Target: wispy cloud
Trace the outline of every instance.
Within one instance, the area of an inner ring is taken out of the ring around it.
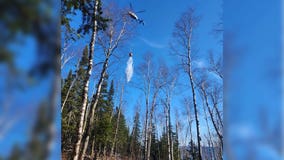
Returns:
[[[193,61],[193,62],[197,68],[205,68],[206,67],[206,63],[205,65],[204,61],[200,60],[197,60]]]
[[[144,43],[153,48],[160,48],[158,49],[162,48],[165,48],[165,45],[154,42],[142,37],[140,37],[140,41],[141,39]]]

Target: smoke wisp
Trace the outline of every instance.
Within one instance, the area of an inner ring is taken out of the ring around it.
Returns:
[[[126,75],[127,82],[129,82],[131,80],[133,73],[133,58],[131,57],[130,56],[127,62],[127,66],[125,71]]]

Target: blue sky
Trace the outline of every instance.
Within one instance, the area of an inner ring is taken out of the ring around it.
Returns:
[[[218,37],[218,38],[211,33],[214,26],[218,23],[222,22],[222,0],[213,0],[206,2],[202,2],[198,0],[189,1],[187,0],[178,0],[174,1],[170,0],[160,1],[145,0],[141,1],[133,1],[117,0],[116,3],[122,7],[128,7],[131,2],[134,11],[146,10],[145,12],[137,14],[139,18],[144,19],[145,25],[140,25],[134,37],[129,41],[127,43],[123,49],[117,51],[117,54],[124,55],[117,65],[110,67],[110,71],[116,78],[124,81],[125,77],[124,71],[126,66],[126,62],[128,58],[128,54],[131,50],[133,53],[134,67],[134,73],[131,82],[125,85],[125,98],[126,104],[124,108],[124,112],[130,125],[131,125],[137,101],[143,104],[143,93],[132,85],[140,81],[136,70],[142,61],[145,54],[151,52],[154,56],[153,64],[157,64],[160,60],[172,67],[173,67],[180,62],[177,57],[170,55],[171,49],[170,51],[169,44],[173,39],[172,35],[175,23],[180,17],[182,13],[186,11],[190,7],[195,8],[197,15],[201,16],[201,20],[195,32],[196,38],[193,46],[199,50],[198,54],[198,58],[194,60],[197,63],[206,65],[207,55],[209,50],[212,50],[214,54],[218,55],[222,54],[222,44],[219,43],[222,36]],[[172,117],[173,123],[175,118],[174,113],[175,108],[182,110],[184,109],[181,101],[186,94],[186,97],[190,97],[191,93],[189,91],[189,82],[188,78],[185,74],[181,74],[180,79],[180,83],[186,84],[186,87],[181,87],[177,88],[176,93],[183,93],[173,97],[173,107],[172,111],[173,115]],[[84,44],[88,44],[89,40],[89,35],[74,44],[72,48],[79,48],[82,50]],[[66,76],[70,67],[74,67],[74,63],[70,63],[62,72],[62,77]],[[76,27],[80,21],[78,16],[72,24]],[[201,129],[205,130],[204,122],[203,120]],[[106,4],[114,1],[109,0],[104,3]],[[99,60],[98,59],[94,59],[96,64]],[[90,86],[93,86],[94,82],[91,82]],[[142,113],[144,113],[144,109],[142,106]],[[101,52],[98,49],[97,52]],[[185,120],[184,123],[188,123]]]
[[[230,88],[225,88],[226,102],[225,116],[227,133],[225,133],[225,139],[233,144],[239,159],[249,159],[247,152],[253,151],[255,157],[265,153],[268,159],[280,159],[279,147],[281,140],[281,113],[281,83],[281,53],[281,33],[283,33],[281,23],[281,5],[280,1],[264,1],[252,0],[226,1],[224,4],[224,20],[221,18],[223,6],[221,0],[199,1],[201,0],[154,0],[117,0],[116,2],[122,6],[127,6],[131,2],[133,6],[134,10],[146,10],[146,12],[137,15],[145,20],[145,26],[139,26],[137,34],[119,54],[125,54],[124,58],[120,60],[120,67],[117,71],[118,78],[124,79],[124,71],[129,51],[131,50],[134,55],[134,67],[136,67],[140,64],[143,56],[146,52],[152,52],[155,56],[155,61],[159,61],[162,59],[168,64],[172,65],[177,63],[177,58],[169,56],[169,51],[168,44],[172,37],[172,33],[174,24],[182,13],[189,7],[194,7],[198,13],[202,18],[197,31],[196,30],[197,38],[195,47],[199,49],[200,58],[199,61],[203,61],[208,50],[212,50],[217,54],[222,53],[222,46],[216,38],[210,34],[212,28],[215,24],[223,21],[225,29],[225,46],[230,45],[232,49],[225,53],[224,61],[226,71],[225,82]],[[49,88],[50,78],[35,87],[25,91],[17,91],[12,94],[7,94],[0,93],[1,100],[6,98],[5,95],[10,95],[17,100],[10,104],[12,110],[5,115],[4,120],[8,122],[16,116],[14,111],[18,110],[20,117],[16,124],[9,130],[4,139],[0,139],[0,155],[7,155],[14,143],[25,143],[28,137],[35,118],[37,103],[39,99],[44,99]],[[29,37],[24,42],[28,43],[17,46],[12,46],[17,50],[16,63],[23,69],[28,68],[31,63],[37,60],[34,59],[35,54],[25,54],[36,52],[33,41]],[[129,122],[132,123],[134,108],[137,100],[142,94],[132,87],[131,83],[139,81],[134,68],[134,75],[132,80],[126,87],[125,97],[127,102],[124,111]],[[82,39],[73,45],[73,49],[82,49],[84,44],[88,43],[89,39]],[[173,103],[173,107],[180,107],[180,96],[175,96]],[[7,81],[6,77],[1,77],[0,80],[1,89],[5,88]],[[68,65],[62,72],[64,78],[70,67],[74,67],[74,63]],[[188,82],[187,76],[182,75],[181,82]],[[60,128],[59,113],[58,115],[57,128]],[[79,19],[75,18],[73,24],[79,23]],[[3,118],[4,113],[2,109],[0,118]],[[231,56],[235,62],[230,61]],[[61,146],[57,146],[58,151]],[[185,90],[184,94],[188,94]],[[0,68],[2,72],[4,69]],[[272,139],[275,137],[279,139]]]
[[[126,92],[124,97],[127,97],[124,112],[129,122],[132,123],[132,121],[134,110],[137,100],[142,94],[132,87],[131,83],[138,82],[138,77],[136,74],[135,68],[141,63],[142,58],[146,52],[152,52],[154,55],[154,63],[162,60],[169,65],[173,65],[177,63],[177,59],[175,57],[169,56],[170,49],[168,48],[168,44],[171,40],[174,25],[180,16],[188,7],[192,7],[196,8],[197,14],[201,16],[202,18],[197,31],[196,48],[199,48],[199,54],[201,55],[199,61],[203,61],[208,50],[212,50],[219,54],[222,52],[222,47],[216,37],[210,34],[214,25],[220,22],[222,11],[221,0],[211,0],[207,2],[203,2],[198,0],[194,0],[190,1],[186,0],[178,0],[174,1],[170,0],[160,1],[142,0],[133,1],[118,0],[117,3],[122,6],[128,6],[130,2],[132,3],[134,10],[147,10],[143,13],[137,15],[145,21],[145,26],[139,26],[137,34],[127,45],[124,49],[118,51],[118,54],[125,54],[124,58],[120,60],[121,67],[117,70],[120,80],[125,78],[124,72],[126,63],[128,57],[128,53],[131,49],[134,55],[134,75],[132,81],[126,85]],[[12,111],[5,115],[6,115],[5,120],[9,121],[11,117],[15,117],[14,109],[15,110],[19,111],[20,117],[18,120],[7,133],[4,139],[0,140],[0,146],[5,146],[0,148],[0,155],[7,155],[15,143],[24,144],[28,139],[30,135],[30,130],[36,117],[37,106],[39,101],[46,98],[50,87],[50,80],[48,77],[35,87],[28,87],[29,90],[13,92],[13,97],[18,101],[14,101],[11,105]],[[35,60],[36,55],[35,40],[30,37],[26,37],[23,41],[25,43],[11,46],[17,53],[15,61],[18,67],[26,71],[36,59]],[[89,42],[88,36],[72,45],[72,49],[77,50],[82,50],[83,46]],[[69,68],[74,67],[74,63],[72,62],[61,72],[64,78],[68,72]],[[180,107],[180,97],[176,96],[173,102],[173,107]],[[58,133],[60,129],[60,117],[58,113],[56,125]],[[180,80],[187,84],[189,80],[183,75]],[[75,17],[73,24],[78,26],[79,19]],[[6,84],[5,78],[1,79],[0,84]],[[58,153],[60,149],[59,142],[56,148]],[[58,157],[60,155],[53,155],[54,157]],[[114,70],[114,68],[110,68],[110,70]],[[92,81],[91,86],[94,85]]]
[[[225,33],[224,40],[226,45],[231,46],[231,50],[224,51],[225,61],[225,68],[228,67],[225,78],[225,82],[229,87],[225,92],[228,107],[225,111],[226,127],[226,140],[233,145],[232,149],[236,151],[236,159],[254,159],[251,157],[258,157],[257,159],[279,159],[283,159],[283,147],[282,150],[282,158],[281,157],[281,142],[283,142],[283,125],[282,112],[283,106],[281,98],[283,95],[281,91],[281,82],[283,83],[281,76],[283,73],[283,67],[281,70],[281,59],[283,55],[283,50],[281,54],[281,47],[283,47],[283,41],[281,41],[281,32],[283,35],[283,26],[280,25],[283,20],[281,13],[281,1],[248,1],[242,0],[240,1],[230,1],[224,4],[224,9],[225,15],[224,19]],[[234,59],[233,67],[229,67],[231,65],[229,59]],[[257,156],[267,155],[265,158]]]

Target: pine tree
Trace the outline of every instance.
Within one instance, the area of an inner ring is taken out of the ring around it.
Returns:
[[[134,159],[140,159],[143,157],[140,157],[140,153],[142,148],[141,147],[141,125],[139,119],[139,112],[136,112],[135,115],[134,119],[134,123],[130,139],[130,149],[129,149],[131,154],[131,158]]]
[[[196,144],[192,141],[191,141],[189,145],[189,147],[186,151],[189,153],[185,155],[187,155],[189,156],[185,158],[187,159],[192,160],[194,160],[198,159],[198,148]]]
[[[168,160],[169,159],[168,156],[168,148],[167,144],[168,146],[167,138],[168,140],[167,135],[167,133],[165,128],[164,127],[162,134],[162,135],[159,141],[159,150],[160,150],[159,154],[159,158],[164,160]]]
[[[152,125],[152,138],[151,136],[152,140],[150,157],[151,160],[158,160],[159,158],[159,144],[156,134],[156,127],[154,123]]]
[[[88,100],[88,95],[90,79],[92,73],[93,63],[94,52],[95,48],[96,38],[98,31],[106,28],[106,24],[107,20],[106,19],[102,17],[102,5],[101,0],[96,0],[94,1],[79,1],[80,5],[80,9],[82,13],[82,19],[83,21],[78,32],[84,31],[83,32],[83,34],[91,32],[92,33],[89,45],[88,63],[86,78],[82,86],[83,90],[82,96],[83,98],[81,105],[81,109],[78,128],[78,136],[76,144],[75,143],[74,155],[73,160],[77,160],[80,158],[81,154],[85,154],[81,147],[81,145],[84,132],[86,134],[84,135],[90,136],[91,130],[85,130],[84,125],[86,124],[85,120],[86,116],[86,111]],[[87,141],[86,141],[84,145],[85,146],[88,145],[88,141]],[[83,153],[79,151],[82,149]],[[93,125],[93,122],[90,124]],[[93,115],[92,118],[94,118]]]
[[[68,150],[72,150],[73,149],[68,147],[72,146],[72,139],[74,139],[73,134],[74,136],[74,131],[76,128],[76,124],[74,124],[74,118],[75,118],[73,114],[74,112],[73,106],[74,106],[76,102],[74,101],[75,99],[74,92],[75,91],[71,90],[69,92],[68,98],[69,97],[66,101],[65,106],[62,112],[62,119],[61,124],[62,128],[61,135],[61,145],[62,153],[68,155],[68,151],[71,152]],[[74,80],[75,76],[72,72],[72,70],[70,70],[68,75],[66,79],[64,81],[63,79],[64,83],[62,90],[61,91],[61,104],[62,104],[67,95],[67,93],[71,85],[73,80]]]
[[[83,88],[82,87],[86,78],[87,67],[88,63],[87,64],[88,52],[88,47],[86,46],[84,50],[80,61],[79,64],[78,70],[75,71],[75,74],[70,70],[68,75],[64,82],[61,93],[62,99],[61,97],[62,104],[66,97],[66,99],[65,106],[62,111],[62,152],[69,153],[66,155],[71,155],[72,150],[74,150],[74,145],[72,144],[76,143],[77,137],[77,129],[79,122],[79,115],[81,111],[80,105],[81,106],[83,100],[82,96],[83,92]]]
[[[174,132],[172,132],[172,136],[173,150],[173,154],[174,160],[179,160],[179,156],[180,158],[179,153],[180,155],[179,150],[179,147],[178,149],[179,145],[178,138],[176,133]]]
[[[124,114],[121,112],[120,114],[118,127],[118,131],[116,140],[115,145],[115,155],[116,155],[120,154],[118,155],[122,156],[122,159],[126,156],[128,156],[128,140],[130,139],[129,136],[129,130],[126,124],[126,122]],[[116,121],[117,123],[119,113],[119,109],[117,108],[116,107],[115,113],[112,120],[113,126],[116,126]],[[114,134],[113,132],[113,138],[114,136],[115,132]]]
[[[96,114],[96,118],[94,132],[95,141],[96,145],[95,147],[98,152],[98,154],[102,156],[106,156],[107,152],[109,152],[111,144],[113,128],[111,123],[113,106],[113,98],[114,90],[113,83],[112,83],[109,92],[107,88],[108,86],[108,78],[107,76],[102,85],[101,93],[99,99]]]

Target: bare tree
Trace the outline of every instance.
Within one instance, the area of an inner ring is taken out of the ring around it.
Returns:
[[[201,141],[199,125],[198,110],[196,99],[196,95],[192,65],[192,45],[193,32],[199,21],[199,17],[195,15],[194,9],[191,8],[181,15],[181,17],[176,23],[173,35],[177,44],[173,47],[172,48],[175,54],[182,58],[181,61],[184,68],[186,72],[189,77],[192,95],[192,100],[194,108],[195,119],[197,136],[198,150],[198,159],[200,160],[202,159],[201,154],[201,145],[200,141]]]
[[[173,160],[174,159],[173,148],[173,143],[171,127],[171,105],[172,95],[175,88],[176,80],[177,76],[175,74],[171,74],[166,66],[163,66],[162,69],[162,78],[164,82],[162,82],[166,85],[163,88],[163,92],[165,96],[165,99],[162,99],[162,102],[164,106],[165,110],[166,126],[168,144],[168,156],[169,160]],[[175,73],[174,71],[173,73]]]
[[[209,61],[210,65],[208,69],[208,71],[213,73],[220,77],[222,80],[223,78],[223,70],[222,72],[223,65],[223,61],[222,56],[218,57],[217,62],[214,58],[213,53],[211,50],[209,53]]]
[[[193,140],[192,125],[193,120],[192,116],[191,107],[190,109],[191,104],[189,100],[185,99],[184,98],[184,103],[186,108],[187,118],[188,122],[190,138],[190,145],[192,157],[194,157],[193,153],[196,151],[194,151],[195,149]]]
[[[145,118],[143,134],[144,138],[144,159],[150,160],[150,152],[152,137],[152,124],[154,116],[155,109],[157,105],[157,100],[162,87],[165,85],[165,82],[161,81],[162,71],[161,69],[156,70],[155,67],[152,62],[152,54],[146,54],[144,61],[139,67],[138,71],[138,75],[142,78],[139,78],[143,81],[138,85],[136,87],[142,91],[145,97]]]
[[[215,157],[214,144],[212,138],[213,138],[210,128],[209,124],[208,117],[206,109],[206,105],[204,97],[202,97],[203,107],[204,116],[206,123],[207,131],[208,135],[207,138],[208,146],[210,149],[210,154],[211,154],[213,155],[210,157],[212,160],[212,157],[215,159]],[[211,152],[212,149],[212,153]]]
[[[203,94],[204,98],[205,104],[207,107],[210,117],[212,123],[217,135],[218,135],[218,137],[221,143],[221,148],[223,148],[223,136],[221,130],[220,132],[220,127],[218,127],[216,118],[213,117],[215,117],[212,109],[210,106],[208,97],[205,87],[206,87],[206,83],[204,82],[202,82],[201,86],[200,86],[202,94]]]
[[[105,17],[112,20],[108,23],[108,28],[105,30],[99,33],[97,38],[99,46],[102,47],[105,56],[102,68],[97,85],[97,87],[95,95],[93,98],[93,105],[90,106],[90,115],[86,116],[88,117],[87,122],[86,128],[84,132],[86,138],[84,144],[85,148],[89,145],[89,141],[90,137],[93,137],[93,133],[94,119],[95,113],[99,98],[103,82],[106,76],[107,70],[109,66],[109,62],[111,58],[114,54],[115,50],[121,45],[128,39],[129,39],[133,30],[133,26],[128,18],[125,17],[124,11],[119,9],[116,5],[112,5],[107,8],[104,9]],[[83,156],[85,156],[85,152],[83,152]]]
[[[151,60],[151,55],[147,54],[144,58],[145,58],[145,62],[141,64],[139,70],[139,74],[143,81],[143,85],[137,85],[138,89],[142,90],[143,94],[144,92],[145,100],[145,116],[143,128],[144,146],[144,155],[143,153],[144,159],[146,159],[148,150],[147,148],[148,146],[148,125],[149,107],[150,99],[151,85],[153,78],[153,66]]]
[[[180,119],[177,117],[179,117],[179,113],[177,109],[175,109],[175,114],[176,120],[175,118],[176,124],[176,135],[178,144],[179,144],[179,135],[181,128],[180,124],[181,125]],[[180,150],[178,145],[178,150],[177,153],[178,151],[177,160],[180,160],[181,159],[180,154]]]

